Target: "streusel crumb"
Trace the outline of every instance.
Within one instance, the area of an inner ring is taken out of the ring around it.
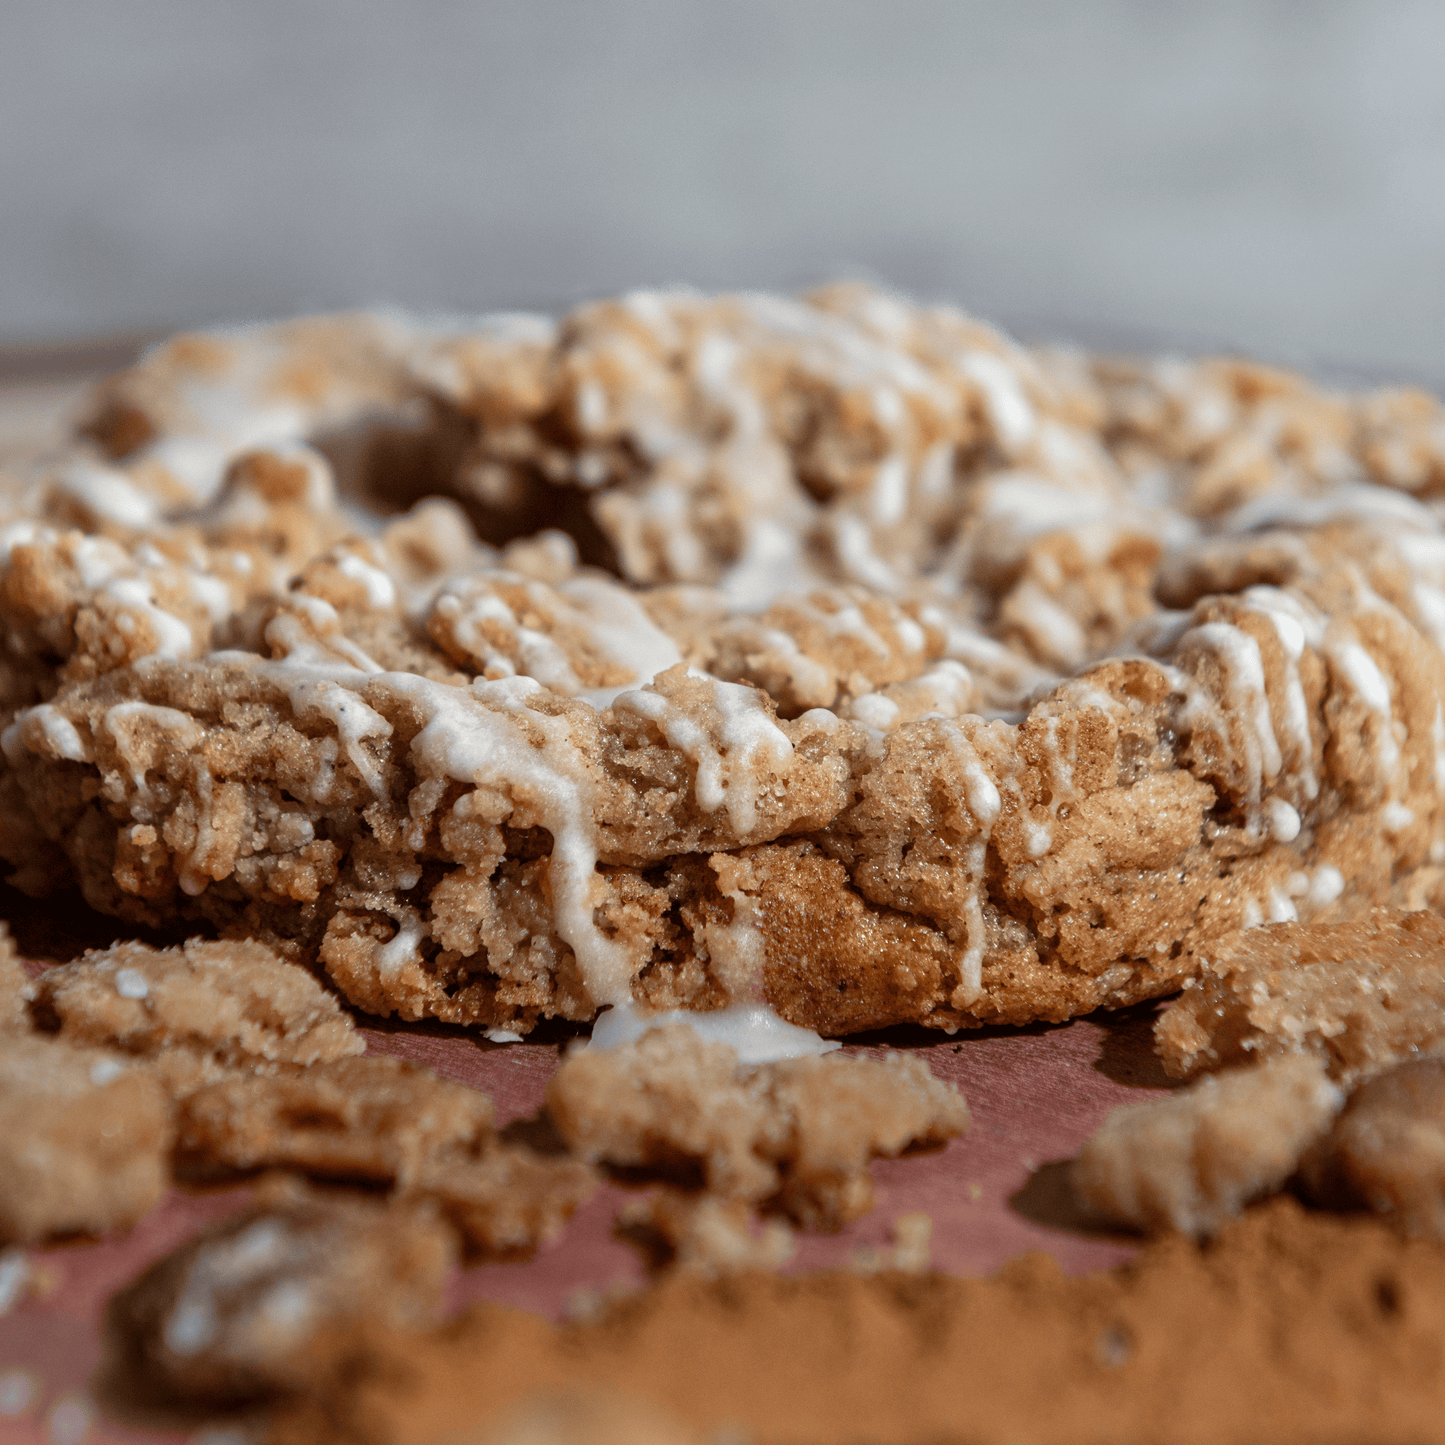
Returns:
[[[674,1269],[710,1278],[754,1270],[777,1270],[794,1255],[794,1235],[787,1222],[775,1216],[759,1220],[746,1201],[710,1193],[691,1193],[665,1187],[627,1205],[618,1218],[619,1233],[642,1249],[653,1269]]]
[[[1445,920],[1433,913],[1380,911],[1357,923],[1332,925],[1278,924],[1235,935],[1210,955],[1196,984],[1165,1012],[1156,1026],[1156,1046],[1168,1073],[1179,1078],[1224,1065],[1292,1053],[1313,1053],[1325,1059],[1331,1078],[1347,1083],[1445,1042]]]
[[[415,1181],[425,1162],[440,1152],[479,1152],[492,1138],[493,1108],[490,1098],[476,1090],[440,1078],[419,1065],[385,1056],[329,1060],[302,1067],[287,1065],[268,1075],[241,1075],[210,1084],[187,1097],[179,1106],[177,1148],[180,1161],[193,1168],[237,1170],[290,1169],[325,1177],[394,1183],[405,1190]]]
[[[11,1037],[0,1048],[0,1242],[29,1243],[68,1233],[104,1234],[130,1226],[158,1202],[166,1186],[172,1132],[166,1096],[154,1079],[120,1055],[40,1037]]]
[[[548,1086],[547,1108],[564,1140],[582,1157],[616,1166],[700,1168],[704,1187],[711,1193],[787,1215],[806,1227],[835,1228],[872,1207],[872,1189],[866,1166],[872,1158],[894,1156],[910,1145],[942,1142],[967,1130],[968,1110],[957,1089],[934,1078],[921,1060],[893,1052],[884,1059],[829,1055],[744,1067],[728,1045],[703,1042],[692,1029],[676,1025],[649,1031],[638,1043],[604,1051],[593,1048],[571,1052]]]
[[[307,970],[285,961],[260,942],[191,940],[176,948],[160,949],[126,941],[49,969],[37,979],[34,1011],[44,1026],[56,1027],[66,1042],[113,1048],[151,1061],[175,1093],[183,1093],[238,1070],[263,1072],[287,1065],[306,1065],[361,1054],[365,1045],[348,1015]]]
[[[1332,1130],[1313,1155],[1310,1182],[1317,1196],[1326,1204],[1364,1206],[1386,1217],[1407,1235],[1445,1240],[1445,1059],[1431,1058],[1406,1061],[1368,1079],[1356,1088]]]
[[[434,1202],[444,1219],[456,1230],[467,1259],[505,1259],[521,1257],[556,1238],[599,1182],[596,1171],[584,1161],[568,1157],[539,1154],[526,1146],[497,1142],[474,1157],[439,1154],[423,1166],[415,1185],[415,1193]]]
[[[1086,1205],[1104,1219],[1141,1229],[1173,1229],[1196,1236],[1214,1235],[1250,1201],[1277,1189],[1294,1173],[1307,1148],[1329,1128],[1344,1096],[1327,1078],[1323,1059],[1307,1055],[1272,1059],[1251,1068],[1227,1070],[1159,1101],[1116,1109],[1083,1148],[1072,1169],[1073,1184]]]
[[[526,1147],[502,1142],[493,1131],[493,1105],[484,1093],[438,1077],[419,1065],[388,1057],[343,1058],[303,1067],[284,1065],[268,1075],[238,1075],[213,1083],[184,1098],[178,1106],[177,1161],[189,1174],[288,1168],[322,1179],[389,1185],[396,1196],[431,1200],[458,1235],[468,1256],[493,1258],[523,1255],[556,1236],[598,1181],[586,1163],[564,1157],[545,1157]]]
[[[174,1398],[228,1404],[315,1386],[339,1364],[332,1347],[341,1328],[359,1320],[402,1327],[424,1325],[437,1310],[453,1254],[451,1233],[428,1210],[379,1205],[354,1199],[272,1191],[281,1194],[200,1233],[145,1272],[112,1301],[109,1317],[112,1332],[150,1386]]]

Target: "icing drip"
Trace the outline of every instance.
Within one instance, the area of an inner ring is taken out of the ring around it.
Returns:
[[[733,829],[743,836],[753,833],[758,821],[758,790],[766,773],[786,768],[792,758],[792,744],[773,719],[766,706],[766,695],[755,688],[708,679],[713,713],[705,727],[685,709],[660,693],[640,690],[621,693],[613,707],[653,721],[673,748],[687,756],[695,765],[694,797],[699,808],[711,814],[724,806]]]
[[[760,1004],[736,1004],[714,1011],[673,1010],[650,1013],[629,1003],[609,1008],[594,1023],[590,1047],[608,1050],[638,1041],[649,1029],[675,1024],[685,1024],[706,1041],[725,1044],[736,1052],[740,1064],[750,1065],[823,1054],[842,1047],[837,1041],[825,1040],[813,1031],[785,1022],[772,1009]]]
[[[632,964],[624,947],[603,934],[595,921],[597,844],[587,768],[570,737],[571,721],[527,708],[525,699],[542,691],[531,678],[474,683],[467,691],[409,674],[387,673],[372,685],[408,698],[426,720],[410,746],[420,774],[494,789],[513,799],[515,821],[528,816],[553,836],[547,877],[558,933],[572,947],[589,994],[599,1004],[619,1004],[631,999]]]
[[[961,767],[968,807],[979,829],[978,835],[963,846],[970,887],[965,906],[966,945],[959,959],[960,981],[949,1000],[954,1008],[965,1008],[982,994],[982,964],[986,942],[982,904],[987,850],[993,827],[1001,810],[1002,801],[995,781],[990,777],[973,745],[961,731],[955,728],[948,731],[948,745]]]
[[[1262,659],[1257,641],[1244,630],[1227,622],[1211,622],[1192,628],[1180,639],[1178,655],[1186,655],[1192,647],[1216,654],[1223,674],[1223,705],[1238,723],[1245,761],[1245,800],[1252,817],[1258,814],[1263,784],[1275,780],[1281,769],[1282,759],[1268,702]],[[1195,722],[1195,716],[1186,704],[1184,721]]]

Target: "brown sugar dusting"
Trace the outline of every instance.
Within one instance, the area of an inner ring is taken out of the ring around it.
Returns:
[[[1257,1208],[1204,1247],[1175,1234],[1149,1245],[1135,1262],[1107,1274],[1068,1279],[1049,1257],[1026,1255],[987,1281],[884,1273],[866,1278],[837,1273],[789,1279],[758,1273],[711,1282],[678,1275],[614,1307],[595,1323],[559,1325],[490,1305],[430,1334],[370,1332],[341,1384],[278,1415],[268,1445],[420,1445],[484,1438],[481,1427],[537,1395],[594,1391],[635,1399],[646,1414],[664,1412],[706,1439],[728,1430],[759,1445],[870,1441],[883,1445],[1009,1440],[1040,1442],[1374,1442],[1438,1439],[1445,1389],[1445,1250],[1430,1242],[1404,1240],[1373,1221],[1315,1215],[1287,1198]]]

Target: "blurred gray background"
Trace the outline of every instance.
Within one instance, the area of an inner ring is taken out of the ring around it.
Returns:
[[[641,284],[787,288],[858,273],[963,306],[1027,332],[1111,343],[1235,347],[1280,360],[1445,381],[1445,11],[1439,0],[1202,0],[1024,0],[1010,4],[777,0],[412,3],[255,0],[7,0],[0,14],[0,345],[30,345],[381,301],[430,309],[554,305]]]

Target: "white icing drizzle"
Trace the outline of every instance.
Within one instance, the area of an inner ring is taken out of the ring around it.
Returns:
[[[1379,775],[1388,793],[1393,792],[1398,785],[1400,750],[1395,734],[1390,684],[1373,657],[1359,642],[1340,635],[1337,626],[1326,639],[1325,652],[1337,676],[1343,680],[1374,716],[1374,725],[1369,729]]]
[[[213,1342],[221,1326],[215,1306],[218,1292],[241,1284],[261,1271],[277,1269],[296,1253],[277,1221],[261,1219],[233,1238],[215,1243],[197,1254],[188,1268],[182,1290],[165,1323],[163,1335],[167,1348],[181,1357],[197,1354]]]
[[[1324,641],[1324,621],[1310,608],[1287,592],[1272,587],[1256,586],[1248,589],[1241,595],[1252,613],[1265,618],[1274,629],[1285,656],[1283,717],[1276,723],[1293,747],[1295,761],[1291,771],[1305,799],[1312,800],[1318,796],[1319,786],[1313,767],[1313,745],[1309,722],[1309,711],[1299,671],[1299,664],[1307,645],[1318,647]]]
[[[436,612],[448,621],[458,642],[482,668],[492,678],[516,676],[520,670],[504,650],[491,642],[481,624],[491,621],[498,624],[515,638],[521,674],[535,679],[555,691],[570,695],[580,692],[582,685],[565,650],[546,633],[522,625],[511,607],[494,592],[480,589],[464,600],[451,593],[440,594],[434,605]]]
[[[54,479],[57,489],[75,500],[102,521],[140,530],[153,526],[159,518],[159,508],[154,497],[133,485],[125,473],[115,468],[82,461],[63,468]]]
[[[843,710],[843,715],[881,733],[888,733],[896,724],[901,711],[897,703],[881,693],[871,693],[852,699]]]
[[[1287,892],[1272,887],[1267,896],[1267,920],[1272,923],[1283,923],[1297,921],[1298,915],[1294,904]]]
[[[675,1024],[687,1025],[705,1041],[728,1045],[737,1054],[740,1065],[754,1065],[791,1058],[817,1056],[840,1048],[839,1042],[823,1039],[813,1031],[785,1022],[768,1006],[756,1003],[731,1005],[714,1011],[675,1010],[648,1012],[628,1003],[607,1008],[595,1021],[589,1047],[611,1050],[640,1040],[650,1029]]]
[[[1264,812],[1269,824],[1272,835],[1279,842],[1286,843],[1294,841],[1301,831],[1302,823],[1298,811],[1289,803],[1281,798],[1275,797],[1267,800],[1264,805]]]
[[[1310,903],[1317,907],[1324,907],[1334,902],[1344,892],[1345,880],[1340,870],[1331,864],[1323,864],[1316,868],[1309,881],[1307,897]]]
[[[559,935],[572,947],[590,996],[599,1004],[617,1004],[630,1000],[632,967],[624,946],[603,934],[593,918],[597,890],[594,812],[586,765],[571,738],[571,723],[566,716],[553,717],[526,707],[525,699],[541,690],[533,679],[477,680],[467,691],[409,674],[389,673],[376,680],[380,686],[408,698],[427,720],[412,742],[411,751],[420,776],[452,779],[494,789],[513,798],[519,813],[532,815],[553,837],[547,877]]]
[[[362,584],[366,592],[368,605],[374,608],[389,608],[395,604],[397,595],[395,586],[390,576],[383,570],[366,562],[354,553],[346,553],[338,561],[337,566],[343,575]]]
[[[41,704],[20,712],[0,736],[0,749],[12,767],[18,766],[27,748],[25,733],[33,726],[38,727],[47,749],[56,757],[75,762],[93,762],[93,754],[71,721],[51,704]]]
[[[135,969],[121,968],[114,975],[113,982],[116,993],[121,997],[133,1000],[144,1000],[149,994],[148,984],[143,975]]]
[[[766,694],[752,687],[709,679],[713,716],[704,724],[689,710],[656,692],[642,690],[620,693],[613,707],[653,721],[671,746],[695,763],[694,797],[701,810],[711,813],[724,806],[734,831],[746,837],[757,827],[759,786],[766,774],[790,766],[793,744],[774,721],[766,706]]]
[[[293,683],[288,691],[292,708],[298,719],[314,709],[336,726],[338,741],[359,775],[376,798],[387,797],[384,781],[375,762],[362,746],[364,740],[375,738],[388,739],[392,733],[391,724],[367,705],[354,693],[334,682],[305,679]]]
[[[979,833],[962,846],[970,887],[964,906],[966,945],[958,960],[961,980],[949,999],[954,1008],[965,1008],[982,994],[982,965],[986,943],[984,918],[982,909],[987,848],[1002,805],[999,789],[967,736],[956,727],[946,730],[947,745],[960,765],[968,808],[978,826]]]
[[[983,351],[973,351],[960,361],[959,370],[979,385],[988,419],[1000,446],[1008,453],[1015,454],[1022,450],[1033,437],[1037,423],[1036,415],[1015,374],[999,357]]]
[[[634,596],[623,587],[600,578],[573,578],[552,590],[512,573],[486,574],[461,588],[443,587],[431,606],[447,620],[456,641],[489,677],[530,676],[562,695],[579,696],[599,708],[607,707],[624,688],[641,684],[682,660],[674,639],[654,623]],[[564,647],[546,632],[524,626],[511,606],[487,584],[494,580],[523,588],[539,613],[554,614],[567,623],[583,630],[602,658],[632,674],[622,686],[586,689]],[[490,639],[482,624],[494,622],[513,639],[518,661]]]
[[[416,957],[419,946],[426,935],[426,930],[418,913],[413,908],[405,907],[399,910],[401,915],[397,932],[375,955],[376,966],[383,980],[393,980],[403,967]]]
[[[188,751],[196,747],[202,738],[201,729],[192,717],[176,709],[137,701],[128,701],[113,705],[103,714],[101,725],[111,736],[122,760],[128,768],[134,788],[143,801],[149,801],[151,794],[145,778],[146,766],[140,755],[137,724],[146,723],[172,730],[177,734],[176,747]]]
[[[765,647],[782,658],[793,691],[803,697],[832,697],[835,690],[834,676],[829,668],[802,652],[796,639],[790,633],[777,629],[764,629],[760,635]]]
[[[631,685],[644,684],[682,660],[674,638],[655,624],[633,594],[622,587],[599,578],[581,577],[565,582],[557,589],[586,621],[595,644],[613,662],[632,671]],[[599,708],[609,705],[622,688],[587,689],[579,695]]]
[[[1073,800],[1075,793],[1073,770],[1077,760],[1077,735],[1071,732],[1069,755],[1065,758],[1059,737],[1059,718],[1053,715],[1044,718],[1043,740],[1048,763],[1047,783],[1050,791],[1050,800],[1047,806],[1051,814],[1057,817],[1061,806]]]
[[[1253,636],[1233,624],[1219,621],[1192,627],[1180,641],[1178,653],[1186,653],[1191,645],[1214,653],[1220,662],[1224,692],[1223,702],[1229,715],[1237,720],[1244,753],[1246,803],[1251,811],[1258,811],[1263,784],[1277,777],[1283,764],[1266,693],[1264,669],[1259,647]],[[1197,708],[1190,706],[1200,694],[1194,692],[1181,717],[1189,724],[1198,720]]]
[[[530,709],[525,702],[543,691],[533,678],[478,679],[464,689],[408,673],[367,671],[341,663],[327,651],[338,639],[317,640],[295,615],[279,614],[272,622],[289,624],[266,635],[286,656],[269,663],[247,654],[216,654],[218,659],[244,660],[282,684],[303,706],[316,708],[336,724],[347,752],[363,738],[390,736],[390,725],[360,697],[353,706],[338,695],[364,689],[377,702],[386,693],[407,699],[424,721],[410,746],[419,777],[448,779],[499,792],[513,800],[514,816],[524,826],[540,825],[553,836],[547,879],[558,934],[573,950],[590,996],[599,1004],[618,1004],[630,1000],[633,965],[624,946],[603,934],[595,920],[597,847],[591,781],[587,766],[571,737],[571,720]],[[402,917],[397,934],[382,950],[377,965],[392,974],[414,957],[425,931],[412,915]],[[322,623],[335,611],[323,603],[308,610]],[[744,720],[736,736],[749,740],[754,731]],[[454,806],[464,814],[471,806],[468,793]]]

